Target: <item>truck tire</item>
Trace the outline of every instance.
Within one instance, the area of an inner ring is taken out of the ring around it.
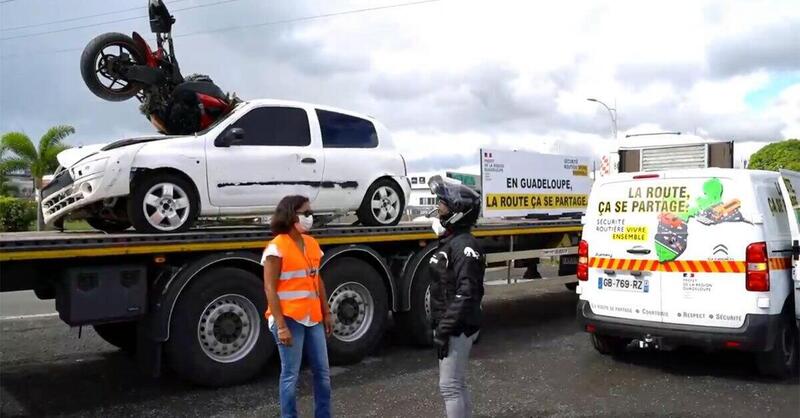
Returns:
[[[595,349],[600,353],[604,355],[618,355],[625,351],[626,347],[632,340],[618,337],[603,335],[591,334],[590,338]]]
[[[136,182],[131,197],[128,201],[127,212],[131,223],[137,231],[150,233],[183,232],[190,228],[199,214],[199,199],[192,184],[177,175],[166,173],[156,173]]]
[[[135,353],[137,344],[137,322],[120,322],[118,323],[99,324],[92,326],[97,334],[106,342],[128,353]]]
[[[798,333],[793,320],[789,315],[784,315],[785,319],[781,321],[775,337],[774,345],[772,350],[756,354],[756,362],[759,372],[764,375],[775,378],[782,379],[795,375],[798,369]]]
[[[333,335],[328,341],[328,352],[332,364],[350,364],[358,362],[373,351],[380,341],[384,333],[389,310],[387,290],[381,275],[368,263],[357,258],[345,257],[334,261],[323,270],[322,274],[334,323]]]
[[[429,347],[433,345],[433,335],[431,325],[430,290],[430,285],[431,275],[428,268],[428,261],[419,263],[418,258],[411,261],[409,265],[419,265],[412,283],[410,291],[410,311],[397,314],[399,330],[405,335],[408,341],[415,345],[425,347]],[[417,257],[426,256],[426,253],[421,253]]]
[[[384,178],[378,180],[370,186],[365,195],[361,205],[357,212],[357,216],[362,225],[369,226],[395,226],[401,221],[405,208],[405,204],[404,195],[400,186],[391,179]]]
[[[171,368],[183,378],[198,385],[220,387],[242,383],[256,376],[262,369],[275,350],[274,340],[263,317],[266,307],[265,296],[261,279],[246,270],[230,267],[219,267],[205,272],[191,282],[181,294],[174,309],[170,326],[170,336],[165,345],[165,351]]]

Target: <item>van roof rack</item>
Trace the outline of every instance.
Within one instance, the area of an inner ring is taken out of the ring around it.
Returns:
[[[677,131],[675,132],[666,132],[646,133],[632,134],[628,134],[625,136],[626,138],[642,136],[646,136],[667,135],[681,135],[681,132]]]

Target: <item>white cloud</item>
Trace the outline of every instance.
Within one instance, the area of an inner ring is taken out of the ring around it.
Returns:
[[[176,47],[184,71],[209,73],[225,90],[235,90],[244,98],[277,97],[329,104],[371,114],[393,128],[396,144],[420,168],[472,166],[480,147],[503,147],[548,152],[583,153],[596,157],[612,148],[610,118],[604,108],[585,99],[593,96],[618,107],[620,134],[659,130],[697,132],[715,138],[732,138],[752,141],[740,146],[744,152],[765,141],[800,135],[800,85],[787,88],[765,109],[753,110],[744,102],[748,94],[763,87],[777,71],[800,71],[797,55],[789,54],[800,17],[800,5],[795,1],[698,1],[644,2],[632,0],[593,2],[535,2],[464,0],[444,0],[439,2],[252,29],[176,38]],[[112,139],[132,133],[150,133],[134,102],[110,103],[94,98],[83,85],[77,70],[80,51],[1,60],[0,65],[0,131],[23,128],[30,132],[41,132],[56,123],[73,123],[78,129],[77,141],[88,142]],[[177,13],[176,34],[377,6],[374,1],[317,1],[266,2],[246,1]],[[66,8],[57,0],[2,4],[0,24],[6,27],[114,10],[108,3],[95,0]],[[78,46],[104,30],[124,32],[147,29],[144,19],[2,43],[2,54]],[[401,0],[382,0],[380,4],[396,4]]]

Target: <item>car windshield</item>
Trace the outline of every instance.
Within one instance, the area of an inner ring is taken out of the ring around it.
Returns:
[[[237,109],[249,102],[243,101],[238,101],[234,107],[228,112],[224,115],[219,118],[206,128],[206,129],[196,132],[195,135],[198,136],[204,135],[213,129],[222,122],[230,117],[234,113],[235,113]]]

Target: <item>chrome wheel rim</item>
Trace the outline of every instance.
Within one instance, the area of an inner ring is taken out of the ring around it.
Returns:
[[[373,216],[376,220],[382,224],[391,224],[400,214],[400,197],[390,186],[382,186],[376,190],[371,198],[371,208]]]
[[[329,302],[334,321],[333,336],[342,342],[353,342],[363,337],[369,330],[375,314],[375,305],[371,294],[367,288],[358,282],[348,282],[338,286],[330,295]]]
[[[188,195],[182,188],[172,183],[165,183],[154,184],[147,192],[142,203],[142,210],[149,224],[156,229],[163,231],[173,231],[185,224],[189,217],[190,211],[190,203]]]
[[[228,294],[219,297],[206,306],[198,323],[197,332],[198,341],[205,354],[210,358],[221,363],[232,363],[240,360],[250,353],[258,340],[261,329],[259,312],[253,303],[245,297],[237,294]]]

